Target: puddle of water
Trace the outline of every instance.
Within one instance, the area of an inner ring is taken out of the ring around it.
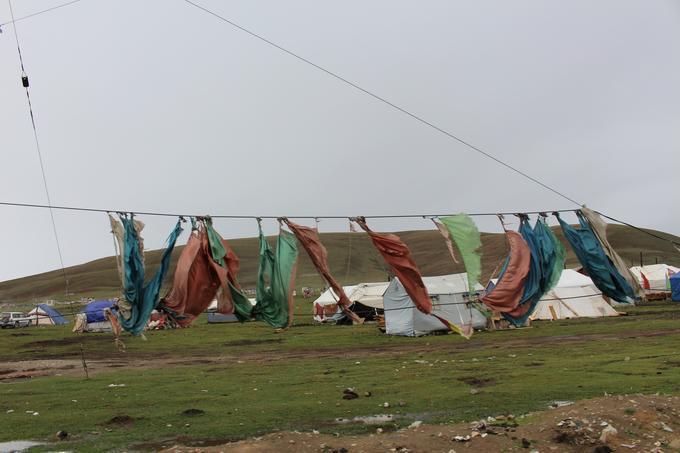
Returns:
[[[21,452],[35,446],[44,445],[44,443],[31,441],[23,441],[0,442],[0,453],[6,453]]]
[[[395,420],[394,416],[390,414],[378,414],[380,415],[363,416],[359,416],[351,418],[339,418],[334,421],[339,424],[359,423],[363,423],[371,425],[376,424],[382,424],[391,422]]]

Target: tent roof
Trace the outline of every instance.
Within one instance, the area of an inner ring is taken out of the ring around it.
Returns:
[[[576,287],[594,285],[594,283],[591,278],[579,272],[575,269],[564,269],[561,274],[556,287]],[[494,285],[497,284],[498,280],[496,277],[490,280]]]
[[[438,276],[430,276],[422,278],[425,285],[430,295],[453,294],[464,293],[468,293],[468,286],[467,273],[459,273],[455,274],[451,274]],[[482,285],[478,283],[474,289],[480,291],[484,289]]]
[[[557,283],[556,287],[572,287],[594,285],[594,284],[591,278],[579,272],[575,269],[564,269]]]
[[[216,311],[217,309],[217,299],[213,299],[206,311]],[[256,299],[254,298],[248,298],[248,299],[253,306],[256,304]]]
[[[351,302],[358,302],[369,307],[383,309],[383,297],[389,285],[389,282],[380,282],[376,283],[359,283],[351,293],[348,292],[347,295]]]
[[[99,322],[103,322],[108,321],[103,311],[107,308],[110,308],[114,306],[115,302],[111,300],[95,300],[86,305],[81,313],[87,313],[87,322],[90,323]]]
[[[337,297],[335,297],[333,292],[332,292],[331,288],[327,288],[314,302],[315,304],[324,305],[331,305],[337,303]],[[347,286],[343,286],[343,289],[348,296],[356,289],[358,285],[351,285]]]

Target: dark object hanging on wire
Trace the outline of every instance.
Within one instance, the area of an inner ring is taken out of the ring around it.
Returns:
[[[29,79],[27,75],[25,74],[23,74],[21,80],[22,78],[22,84],[24,88],[28,88],[29,86]]]

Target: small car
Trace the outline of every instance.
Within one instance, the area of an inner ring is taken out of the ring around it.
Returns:
[[[0,315],[0,326],[2,329],[12,327],[10,328],[28,327],[31,323],[31,318],[27,317],[24,313],[18,312],[2,312]]]

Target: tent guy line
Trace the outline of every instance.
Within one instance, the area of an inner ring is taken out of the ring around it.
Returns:
[[[22,86],[24,87],[26,96],[35,145],[41,173],[44,190],[48,206],[52,228],[61,268],[67,295],[69,292],[69,284],[67,276],[60,242],[53,210],[51,206],[51,199],[39,139],[29,89],[30,84],[28,76],[25,70],[18,33],[11,0],[8,0],[9,9],[12,20],[14,35],[16,43],[21,73]]]
[[[39,11],[17,18],[12,18],[12,20],[6,22],[0,23],[0,27],[18,22],[24,20],[49,12],[50,12],[79,2],[83,0],[74,0],[43,10]]]
[[[582,204],[554,188],[511,165],[465,140],[425,119],[422,117],[357,84],[330,70],[325,68],[290,50],[264,37],[213,11],[190,0],[183,0],[188,4],[246,33],[271,46],[307,64],[373,98],[406,115],[444,135],[477,152],[516,173],[574,204],[581,206]]]

